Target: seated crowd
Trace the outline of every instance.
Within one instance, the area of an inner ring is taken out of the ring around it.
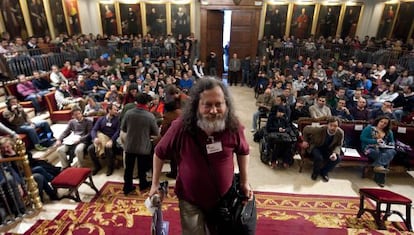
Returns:
[[[60,110],[71,109],[72,118],[60,136],[54,136],[48,123],[44,121],[32,122],[16,97],[8,97],[7,108],[2,114],[2,122],[7,126],[0,128],[9,134],[26,133],[35,149],[41,151],[46,149],[39,138],[39,131],[56,145],[62,168],[70,167],[77,157],[77,166],[85,167],[85,153],[88,153],[93,165],[93,175],[98,174],[102,168],[100,157],[104,156],[107,166],[106,176],[112,175],[115,165],[115,156],[122,147],[121,123],[128,110],[138,107],[152,112],[161,128],[161,136],[165,133],[172,121],[180,115],[180,111],[187,99],[187,92],[197,80],[204,77],[204,63],[197,58],[193,64],[192,46],[196,40],[192,37],[175,39],[170,36],[157,38],[147,35],[129,38],[112,36],[103,39],[116,42],[115,51],[120,52],[123,44],[127,44],[132,50],[118,58],[113,54],[104,54],[96,58],[86,58],[82,61],[65,61],[63,68],[53,64],[49,76],[41,76],[41,72],[35,70],[31,79],[19,74],[18,92],[26,100],[31,100],[36,113],[41,113],[43,108],[40,104],[46,92],[53,91],[57,106]],[[321,176],[323,180],[329,181],[328,174],[340,160],[340,148],[343,142],[344,133],[339,127],[340,120],[375,120],[361,135],[362,148],[374,162],[377,183],[383,185],[388,166],[396,152],[378,150],[376,144],[392,145],[394,141],[390,128],[391,120],[412,122],[414,108],[413,77],[408,71],[397,71],[395,66],[390,66],[387,71],[383,65],[372,64],[368,69],[362,62],[351,60],[346,62],[305,59],[301,56],[294,60],[287,57],[264,55],[266,60],[260,61],[259,66],[251,66],[250,74],[257,74],[257,78],[249,77],[247,81],[252,82],[262,78],[264,91],[257,99],[258,110],[253,116],[252,132],[256,131],[259,117],[268,116],[266,128],[269,132],[290,132],[293,127],[289,125],[302,117],[322,118],[328,117],[328,126],[321,128],[305,128],[303,132],[304,144],[314,159],[312,179]],[[38,48],[41,53],[47,53],[53,48],[58,47],[60,52],[81,50],[93,47],[98,41],[92,34],[69,37],[61,35],[53,41],[30,37],[30,48]],[[28,49],[21,38],[16,38],[13,44],[4,34],[0,47],[0,52],[9,58],[25,52],[29,56],[34,52]],[[273,168],[279,163],[286,168],[292,164],[291,144],[277,148],[272,157],[270,164]],[[173,46],[177,48],[179,57],[159,56],[152,59],[152,53],[141,49],[156,46],[169,49]],[[44,189],[50,199],[57,198],[54,190],[47,187],[53,175],[44,173],[40,169],[37,182],[40,188]],[[214,75],[217,60],[213,51],[209,57],[206,71]],[[6,143],[2,157],[15,154]],[[177,170],[172,158],[170,177],[176,178]],[[134,190],[130,187],[124,189],[125,195]],[[328,68],[333,70],[332,76],[325,73]],[[282,43],[288,43],[291,39],[285,38]],[[155,135],[154,144],[161,138]],[[149,99],[142,99],[144,93]]]
[[[260,43],[264,43],[263,59],[257,67],[255,79],[256,83],[255,91],[259,94],[256,101],[257,110],[253,115],[252,127],[251,132],[260,137],[264,133],[268,146],[264,149],[272,153],[268,164],[273,168],[278,165],[284,168],[288,167],[293,163],[296,141],[291,140],[288,134],[293,127],[291,123],[298,123],[299,118],[311,118],[315,120],[328,120],[328,125],[321,127],[306,126],[302,131],[302,142],[299,146],[305,149],[313,160],[314,166],[311,179],[316,180],[319,175],[325,181],[329,180],[328,173],[341,161],[341,147],[346,146],[343,130],[339,127],[342,121],[354,121],[368,124],[361,133],[358,149],[373,162],[374,178],[378,185],[384,186],[385,180],[385,175],[389,170],[389,164],[397,153],[395,149],[395,141],[391,128],[391,123],[404,124],[414,124],[414,91],[413,72],[397,64],[391,65],[387,68],[382,64],[369,64],[352,57],[345,61],[333,59],[325,60],[318,58],[314,60],[309,57],[305,59],[302,54],[293,59],[281,53],[281,48],[290,43],[295,46],[300,46],[302,42],[285,38],[283,41],[271,38]],[[319,47],[340,43],[334,40],[329,41],[320,39],[317,44],[310,39],[302,43],[308,44],[312,42]],[[264,130],[259,131],[258,127],[265,117],[266,123]],[[411,40],[405,46],[405,50],[413,50]],[[375,40],[367,38],[365,44],[373,45]],[[386,43],[378,45],[391,48],[396,46]],[[342,40],[341,44],[347,43]]]
[[[17,92],[22,99],[12,96],[8,96],[6,109],[2,111],[0,131],[15,138],[19,138],[18,134],[22,133],[26,134],[31,144],[27,146],[28,150],[33,148],[38,151],[44,151],[51,146],[56,146],[62,170],[70,166],[89,167],[85,161],[87,153],[92,163],[92,175],[98,174],[103,167],[102,163],[106,163],[107,169],[106,175],[111,176],[116,166],[116,155],[121,153],[124,141],[120,139],[121,119],[126,117],[127,111],[138,107],[153,113],[161,130],[161,134],[165,133],[172,121],[176,119],[181,113],[180,109],[186,101],[188,91],[195,82],[203,77],[203,66],[199,61],[190,66],[190,48],[189,40],[185,40],[187,50],[183,51],[182,57],[178,59],[174,58],[173,65],[169,65],[169,58],[162,62],[160,58],[153,60],[147,55],[124,55],[120,61],[103,64],[94,62],[93,58],[86,58],[83,62],[77,61],[73,63],[67,60],[63,66],[53,65],[50,72],[34,71],[32,76],[18,75]],[[47,121],[32,121],[27,110],[19,103],[28,100],[32,101],[36,116],[43,113],[45,108],[41,103],[45,95],[53,91],[58,110],[71,110],[72,119],[68,120],[67,127],[60,136],[54,136]],[[56,189],[51,188],[49,183],[56,175],[36,169],[32,167],[32,172],[40,190],[40,194],[43,201],[43,189],[51,200],[57,199]],[[0,140],[6,143],[1,157],[16,155],[12,148],[14,141],[3,135]],[[2,172],[10,171],[12,175],[17,177],[22,174],[15,169],[9,168],[7,163],[2,164]],[[175,178],[177,174],[177,170],[172,160],[171,172],[167,176]],[[16,180],[16,189],[24,188],[24,182]],[[139,104],[139,99],[144,93],[147,97],[144,104]],[[16,198],[22,198],[25,192],[16,190]],[[131,185],[124,189],[126,194],[132,192]],[[20,212],[24,213],[24,206],[19,204]],[[197,78],[193,71],[193,67],[197,67]],[[36,40],[30,38],[31,44],[35,44]],[[160,137],[154,136],[154,142],[158,141]],[[42,137],[48,140],[44,143]],[[0,216],[5,214],[0,210]],[[5,48],[4,38],[2,47]]]

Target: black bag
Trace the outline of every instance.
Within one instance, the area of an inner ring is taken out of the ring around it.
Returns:
[[[291,142],[293,141],[290,134],[289,133],[281,132],[272,132],[268,134],[269,143],[276,143]]]
[[[254,142],[260,142],[260,140],[264,137],[265,133],[265,129],[263,126],[262,128],[258,130],[258,131],[254,133],[253,138]]]
[[[257,216],[256,207],[255,196],[252,201],[247,201],[247,203],[243,205],[243,201],[247,200],[246,196],[241,192],[240,185],[240,174],[235,174],[232,185],[228,192],[222,197],[218,205],[214,210],[212,216],[215,221],[218,227],[218,231],[220,231],[220,234],[239,234],[243,235],[254,234],[256,229]]]

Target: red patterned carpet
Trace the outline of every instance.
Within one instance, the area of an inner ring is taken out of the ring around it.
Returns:
[[[333,234],[337,235],[344,234],[411,234],[399,231],[400,223],[395,224],[387,223],[388,231],[375,230],[375,224],[373,218],[367,213],[363,215],[361,219],[357,219],[356,215],[359,207],[359,197],[345,197],[291,194],[260,192],[256,192],[258,215],[257,235],[284,234],[299,234],[314,235]],[[113,182],[107,182],[102,188],[99,195],[94,198],[90,203],[80,203],[75,210],[64,210],[52,221],[40,220],[24,234],[54,235],[63,234],[83,235],[90,234],[114,234],[118,235],[127,234],[150,234],[151,215],[147,211],[143,203],[148,192],[141,194],[132,194],[128,196],[123,195],[121,183]],[[170,188],[168,196],[164,201],[163,206],[164,219],[170,222],[169,235],[180,235],[180,226],[178,204],[172,188]]]

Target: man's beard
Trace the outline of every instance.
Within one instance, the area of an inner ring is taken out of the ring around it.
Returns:
[[[220,132],[224,130],[225,130],[226,126],[227,112],[222,116],[224,117],[218,117],[217,115],[214,121],[210,120],[203,116],[199,113],[197,114],[198,118],[197,122],[197,126],[204,131],[208,133]]]

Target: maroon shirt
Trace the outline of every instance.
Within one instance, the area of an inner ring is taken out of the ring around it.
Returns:
[[[171,152],[176,152],[179,157],[178,162],[178,174],[176,184],[175,192],[179,198],[184,200],[205,210],[211,209],[217,203],[219,199],[217,191],[223,196],[231,186],[234,173],[233,154],[242,155],[249,155],[249,147],[244,134],[244,127],[240,125],[236,132],[232,132],[226,129],[225,131],[213,134],[215,143],[221,140],[223,151],[207,155],[210,166],[210,170],[207,164],[205,157],[206,153],[206,146],[209,142],[208,137],[202,129],[198,129],[197,134],[194,136],[187,132],[183,131],[183,120],[180,118],[173,122],[171,126],[155,148],[155,152],[160,159],[169,159]]]

